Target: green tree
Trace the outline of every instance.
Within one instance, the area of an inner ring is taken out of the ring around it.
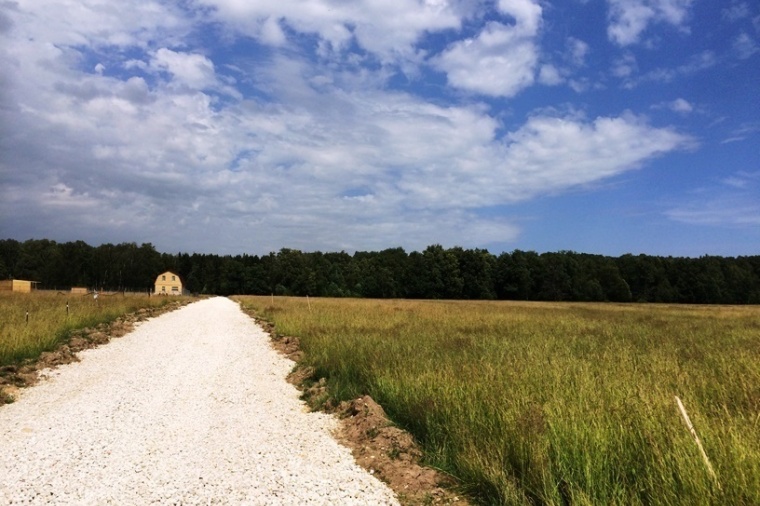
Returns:
[[[496,268],[496,258],[487,251],[479,249],[468,249],[466,250],[456,247],[449,250],[457,259],[462,281],[462,298],[476,300],[480,299],[482,300],[495,299],[496,295],[494,275]]]

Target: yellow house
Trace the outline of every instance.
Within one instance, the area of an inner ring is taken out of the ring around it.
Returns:
[[[167,271],[157,276],[155,283],[155,294],[160,295],[183,295],[185,292],[182,281],[178,275],[170,271]]]
[[[33,282],[25,280],[10,279],[0,281],[0,291],[8,291],[24,293],[30,293],[32,290],[32,286]]]

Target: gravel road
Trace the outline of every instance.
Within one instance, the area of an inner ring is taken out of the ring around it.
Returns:
[[[217,298],[201,301],[142,323],[133,332],[102,347],[80,353],[81,361],[48,372],[49,379],[24,391],[17,402],[0,408],[0,504],[111,504],[118,505],[167,504],[249,504],[253,505],[328,504],[372,505],[399,504],[388,487],[356,465],[349,451],[330,436],[337,422],[328,415],[307,412],[296,389],[284,379],[294,364],[276,353],[269,345],[268,336],[229,299]]]

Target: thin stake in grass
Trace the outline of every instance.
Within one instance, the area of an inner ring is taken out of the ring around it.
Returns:
[[[720,489],[720,485],[718,481],[717,476],[712,466],[700,440],[694,427],[689,417],[681,400],[678,396],[675,396],[676,401],[683,418],[685,421],[688,428],[700,451],[709,473]]]

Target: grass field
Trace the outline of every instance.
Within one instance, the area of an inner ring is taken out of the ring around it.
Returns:
[[[306,364],[313,366],[339,400],[367,393],[381,403],[395,422],[412,432],[425,448],[428,462],[458,477],[468,492],[485,504],[743,504],[760,505],[760,308],[641,305],[352,300],[240,297],[242,306],[275,323],[277,334],[300,336]],[[675,395],[681,398],[716,473],[711,475],[676,405]]]
[[[55,292],[38,292],[26,293],[0,292],[0,365],[17,363],[25,359],[38,357],[42,352],[54,349],[59,343],[66,339],[71,331],[110,322],[123,315],[142,308],[162,306],[178,299],[166,297],[149,297],[145,294],[109,295],[101,294],[96,301],[91,294],[86,296],[66,294],[60,295]]]

